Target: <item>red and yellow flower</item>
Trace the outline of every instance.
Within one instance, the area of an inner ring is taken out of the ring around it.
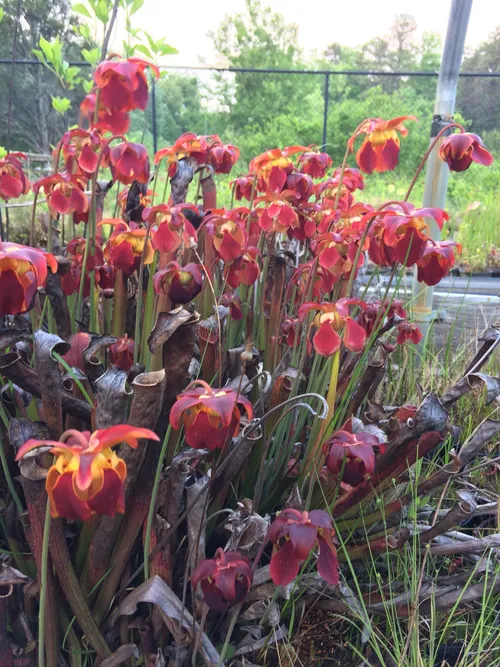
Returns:
[[[46,196],[47,201],[52,217],[56,218],[57,214],[66,215],[64,214],[75,213],[81,215],[87,212],[89,204],[87,196],[85,192],[87,182],[86,178],[79,174],[70,174],[67,172],[62,172],[39,180],[32,185],[35,192],[42,188]]]
[[[362,122],[348,142],[349,150],[354,151],[354,144],[357,137],[361,135],[366,135],[362,144],[355,155],[356,162],[364,173],[381,172],[394,169],[398,163],[400,146],[398,133],[405,137],[408,132],[403,123],[408,120],[417,120],[412,116],[403,116],[386,121],[380,118],[368,119]]]
[[[199,136],[193,133],[188,132],[181,135],[172,146],[165,147],[156,153],[154,161],[156,165],[165,159],[169,165],[175,163],[179,160],[189,157],[193,158],[197,163],[202,164],[207,162],[208,156],[209,144],[206,136]],[[169,175],[172,177],[175,171]]]
[[[270,574],[273,581],[276,585],[286,586],[298,575],[300,565],[304,563],[316,546],[320,549],[316,563],[319,574],[330,584],[337,585],[339,578],[337,552],[332,540],[335,534],[331,517],[325,510],[313,510],[309,512],[288,508],[281,511],[272,524],[269,533],[269,538],[274,546],[270,564]]]
[[[223,448],[238,431],[243,410],[251,420],[253,413],[251,404],[245,397],[230,389],[212,389],[205,381],[197,380],[190,384],[184,392],[177,396],[177,400],[170,413],[170,422],[173,428],[177,430],[182,424],[185,428],[185,436],[187,444],[196,449],[206,448],[210,450]]]
[[[291,173],[295,168],[291,156],[299,152],[304,153],[308,151],[308,148],[303,146],[290,146],[283,149],[276,148],[268,151],[256,157],[250,162],[249,169],[250,173],[262,178],[267,184],[273,167],[280,170],[286,174]]]
[[[23,170],[21,159],[26,159],[26,155],[18,152],[9,154],[0,160],[0,197],[6,201],[10,199],[19,197],[20,195],[28,193],[31,185]]]
[[[248,558],[244,557],[238,552],[225,552],[219,547],[213,559],[206,559],[201,562],[192,574],[192,584],[194,589],[200,583],[205,602],[213,611],[224,612],[230,606],[243,600],[251,587],[253,579],[253,573]]]
[[[255,177],[250,174],[243,176],[239,177],[229,182],[230,188],[234,188],[234,196],[236,201],[240,201],[244,199],[251,201],[252,195],[252,191],[254,188],[254,183]]]
[[[48,268],[55,274],[58,268],[57,261],[53,255],[34,248],[15,243],[0,241],[0,315],[24,313],[31,308],[38,288],[44,286],[48,273]]]
[[[486,166],[490,166],[493,162],[493,157],[490,152],[485,149],[479,136],[468,132],[464,132],[451,135],[444,140],[439,149],[439,157],[448,164],[451,171],[460,172],[467,170],[473,162]]]
[[[163,269],[156,272],[153,279],[154,289],[157,294],[166,294],[173,303],[178,304],[185,304],[190,302],[201,292],[203,285],[203,274],[198,264],[189,263],[182,267],[177,261],[172,261]]]
[[[182,210],[190,209],[198,213],[198,209],[194,206],[189,204],[184,204],[176,206],[170,206],[163,204],[150,208],[146,208],[143,213],[143,219],[151,226],[152,232],[152,244],[154,249],[161,253],[174,253],[183,243],[185,247],[189,248],[197,243],[197,234],[195,229],[184,214]]]
[[[301,306],[298,313],[299,321],[303,321],[311,311],[318,311],[311,324],[310,329],[315,331],[312,341],[316,353],[322,356],[329,356],[335,353],[340,347],[341,343],[349,350],[353,352],[360,352],[363,348],[367,338],[365,329],[349,315],[350,307],[355,306],[364,310],[366,304],[362,300],[351,298],[343,298],[333,303],[326,302],[318,303],[306,303]]]
[[[56,460],[49,470],[46,481],[46,488],[50,501],[51,513],[54,518],[63,517],[72,520],[86,520],[96,513],[112,516],[124,512],[124,482],[127,472],[126,464],[111,448],[123,442],[134,448],[138,446],[138,439],[160,440],[152,430],[122,424],[92,432],[81,432],[71,429],[62,434],[60,441],[29,439],[19,450],[16,457],[17,462],[29,452],[40,447],[50,447],[50,452],[56,456]]]
[[[227,212],[223,209],[213,211],[213,213],[205,218],[206,224],[206,228],[212,239],[212,243],[214,248],[221,258],[226,262],[234,260],[241,256],[243,250],[247,242],[247,234],[244,223],[240,214],[240,209],[235,209]]]
[[[113,225],[114,229],[104,249],[104,257],[115,269],[122,270],[130,274],[139,267],[144,248],[146,243],[147,233],[146,228],[132,227],[128,225],[123,221],[119,219],[106,219],[99,224],[104,225]],[[148,238],[144,260],[144,264],[147,265],[152,263],[154,256],[154,250],[151,242]]]
[[[429,237],[429,226],[426,218],[433,218],[440,230],[449,215],[441,209],[431,207],[416,209],[413,205],[406,202],[402,202],[376,214],[377,218],[369,232],[370,243],[369,252],[370,259],[379,266],[392,265],[397,262],[411,267],[419,260]],[[365,219],[372,217],[370,213],[366,213]]]

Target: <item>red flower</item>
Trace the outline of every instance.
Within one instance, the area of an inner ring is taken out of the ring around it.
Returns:
[[[78,172],[86,174],[93,174],[97,167],[102,141],[97,130],[88,131],[78,128],[76,128],[65,133],[62,138],[61,143],[61,152],[63,156],[65,168],[68,173],[73,173]]]
[[[154,65],[138,58],[130,58],[126,60],[107,60],[100,63],[94,73],[94,80],[97,87],[100,91],[99,103],[105,110],[127,112],[137,109],[145,110],[148,102],[148,88],[145,70],[149,67],[158,79],[160,74],[158,68]]]
[[[342,179],[342,185],[351,192],[364,189],[364,178],[362,174],[358,169],[346,167]],[[338,186],[340,179],[341,169],[337,168],[334,172],[332,182]]]
[[[220,301],[221,305],[229,309],[229,313],[232,319],[238,321],[243,318],[243,313],[241,309],[241,300],[238,296],[225,293],[222,296]]]
[[[373,473],[375,466],[375,458],[374,447],[379,445],[379,441],[374,435],[364,432],[354,434],[344,430],[338,430],[331,436],[323,446],[323,450],[326,455],[326,467],[336,477],[342,473],[342,481],[352,486],[357,486]]]
[[[299,168],[302,173],[307,174],[313,178],[322,178],[325,176],[326,172],[332,165],[332,159],[327,153],[307,151],[300,156],[299,161]]]
[[[240,284],[250,286],[259,278],[260,270],[258,259],[260,254],[258,249],[249,245],[240,256],[226,266],[226,271],[225,276],[227,284],[234,289],[238,288]]]
[[[211,450],[223,447],[238,431],[242,412],[240,406],[245,410],[250,420],[253,414],[251,404],[245,397],[230,389],[212,389],[208,384],[201,380],[196,380],[190,384],[184,392],[177,396],[177,400],[170,413],[170,422],[173,428],[178,430],[182,422],[185,428],[186,442],[195,449],[207,448]]]
[[[56,259],[52,254],[43,252],[37,249],[10,242],[0,242],[0,316],[25,312],[31,308],[38,288],[44,285],[50,268],[52,273],[56,273],[58,267]]]
[[[393,323],[396,317],[400,319],[406,318],[406,312],[403,307],[401,301],[393,298],[392,302],[378,300],[374,302],[367,303],[365,308],[360,314],[357,319],[358,323],[364,328],[369,337],[373,331],[377,322],[378,326],[382,323],[381,319],[384,313],[387,323]]]
[[[130,124],[130,118],[128,112],[117,109],[111,110],[104,108],[100,104],[97,114],[97,123],[94,124],[95,110],[97,99],[96,93],[90,93],[85,97],[80,105],[80,110],[82,114],[89,122],[93,130],[98,130],[104,132],[110,132],[113,134],[122,135],[128,132]]]
[[[86,520],[96,513],[112,516],[124,512],[124,491],[123,486],[127,471],[125,462],[114,453],[111,448],[124,442],[133,448],[137,447],[139,439],[159,440],[158,436],[148,429],[122,424],[98,430],[92,433],[88,431],[81,432],[71,429],[62,434],[60,441],[28,440],[18,451],[16,460],[20,460],[28,452],[39,447],[50,447],[50,452],[58,457],[49,470],[46,481],[46,489],[49,497],[52,517],[56,518],[61,516],[71,520]]]
[[[208,154],[208,163],[212,165],[216,173],[221,174],[229,174],[234,165],[239,158],[240,152],[238,148],[229,144],[222,144],[222,142],[216,140],[211,143]]]
[[[285,232],[298,225],[298,217],[296,211],[287,203],[283,201],[273,201],[270,205],[263,209],[257,209],[260,211],[259,224],[262,230],[280,233]]]
[[[297,576],[300,566],[307,558],[316,545],[320,548],[317,562],[317,568],[320,575],[330,584],[336,585],[339,579],[337,555],[336,549],[332,541],[334,534],[333,523],[328,513],[322,510],[313,510],[309,512],[302,512],[290,508],[281,511],[271,526],[269,533],[269,539],[274,545],[270,566],[271,578],[276,585],[286,586]]]
[[[285,338],[286,344],[291,348],[293,348],[297,339],[297,326],[299,322],[298,318],[285,317],[281,325],[281,332]]]
[[[12,198],[16,198],[23,194],[28,194],[30,187],[30,182],[24,172],[20,159],[26,159],[25,154],[17,152],[9,154],[0,160],[0,197],[6,201]]]
[[[120,219],[106,219],[99,224],[104,225],[113,225],[114,229],[104,249],[104,257],[115,269],[122,270],[130,274],[139,268],[141,258],[146,240],[147,230],[143,228],[132,228]],[[154,257],[154,252],[151,241],[148,240],[147,245],[144,262],[145,265],[151,264]]]
[[[358,165],[363,172],[370,174],[374,171],[381,172],[394,169],[398,162],[400,146],[399,132],[402,136],[406,136],[408,131],[402,123],[407,120],[417,120],[412,116],[403,116],[388,121],[378,118],[364,120],[348,141],[349,150],[353,151],[355,139],[362,134],[366,136],[361,146],[356,153],[355,157]]]
[[[417,263],[418,272],[417,277],[419,281],[431,286],[438,284],[449,272],[455,263],[455,248],[457,253],[461,253],[461,246],[455,242],[446,241],[436,242],[429,240],[423,250],[421,257]]]
[[[135,344],[134,340],[129,337],[125,334],[109,347],[109,356],[110,362],[119,368],[125,371],[129,371],[134,362],[134,350]]]
[[[428,208],[416,209],[413,205],[406,202],[401,202],[397,210],[395,206],[376,214],[378,218],[370,229],[369,234],[370,239],[369,256],[374,263],[381,265],[392,265],[397,262],[402,263],[409,267],[414,265],[418,261],[427,242],[429,230],[425,217],[433,217],[440,230],[442,229],[444,221],[448,220],[448,214],[443,210],[436,208]],[[373,217],[368,212],[363,219]]]
[[[171,164],[187,157],[193,158],[197,163],[202,164],[207,162],[209,145],[206,136],[198,136],[193,133],[188,132],[181,135],[173,145],[160,150],[156,153],[154,161],[156,165],[166,158],[167,162]]]
[[[36,193],[42,187],[46,196],[47,201],[52,217],[56,218],[58,214],[64,215],[70,213],[84,214],[88,209],[88,198],[85,193],[86,183],[86,179],[78,174],[70,174],[67,172],[62,172],[42,179],[33,184],[33,188]]]
[[[152,242],[153,248],[161,253],[171,253],[176,251],[180,247],[183,242],[188,249],[197,242],[197,234],[195,229],[186,217],[182,211],[188,209],[198,212],[197,208],[189,203],[171,207],[163,204],[150,208],[146,208],[143,213],[143,219],[147,221],[152,228]]]
[[[422,339],[422,334],[419,327],[415,324],[404,321],[396,324],[396,329],[398,332],[397,340],[397,344],[401,345],[408,341],[413,342],[416,346]]]
[[[290,156],[300,152],[307,152],[309,148],[302,146],[290,146],[283,149],[278,148],[269,150],[253,159],[250,163],[250,172],[259,176],[263,176],[266,181],[273,167],[277,167],[282,170],[287,174],[292,172],[294,168],[293,162]]]
[[[314,183],[311,177],[304,173],[292,173],[287,176],[285,186],[286,190],[291,191],[298,202],[304,203],[308,201],[314,191]]]
[[[493,162],[493,156],[485,149],[479,136],[471,133],[464,132],[450,135],[444,140],[439,149],[439,157],[448,164],[451,171],[460,172],[467,170],[470,166],[472,161],[489,167]]]
[[[316,330],[312,340],[315,351],[322,356],[329,356],[333,354],[339,349],[342,341],[347,349],[354,352],[360,352],[364,347],[366,340],[366,330],[349,316],[349,306],[357,306],[364,309],[365,303],[359,299],[343,298],[334,303],[323,302],[319,303],[305,303],[299,309],[299,321],[303,321],[311,311],[318,311],[311,325],[312,330]],[[341,339],[338,331],[343,331]]]
[[[198,264],[193,263],[189,263],[182,267],[176,261],[172,261],[163,269],[156,272],[153,279],[154,289],[157,294],[166,294],[174,304],[185,304],[190,302],[201,292],[203,285],[203,274]]]
[[[80,286],[83,262],[86,244],[86,240],[82,237],[75,237],[67,244],[66,253],[71,260],[70,268],[68,272],[61,276],[61,285],[63,291],[68,297],[78,291]],[[84,282],[84,297],[88,297],[90,292],[90,272],[99,266],[103,264],[103,255],[100,247],[96,245],[94,251],[94,255],[88,254]]]
[[[254,176],[248,175],[240,177],[228,183],[232,189],[234,186],[235,198],[237,201],[241,201],[242,199],[251,200],[253,186],[254,180]]]
[[[130,185],[134,181],[141,183],[149,183],[150,169],[148,154],[146,148],[141,144],[126,142],[114,146],[110,149],[109,154],[106,158],[106,162],[109,164],[113,178],[126,185]]]
[[[243,222],[240,209],[235,209],[227,212],[223,209],[215,211],[210,215],[205,218],[207,230],[212,238],[213,247],[223,260],[226,262],[234,260],[240,256],[247,241],[247,235],[244,222]]]
[[[238,552],[224,552],[220,547],[216,552],[214,559],[207,559],[202,561],[192,574],[192,584],[194,589],[200,583],[205,602],[213,611],[223,612],[231,605],[242,601],[251,587],[253,579],[253,573],[249,564],[248,558],[244,557]]]

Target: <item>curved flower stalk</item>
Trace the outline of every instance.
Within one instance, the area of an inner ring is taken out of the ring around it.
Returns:
[[[133,448],[137,447],[139,439],[160,440],[152,430],[122,424],[92,432],[87,431],[81,432],[71,429],[62,434],[60,441],[29,439],[19,450],[16,457],[17,462],[29,452],[40,447],[50,447],[49,451],[56,456],[56,460],[49,470],[46,481],[46,489],[49,497],[52,518],[62,517],[73,520],[88,520],[93,514],[105,514],[109,516],[124,512],[124,482],[127,472],[126,464],[111,448],[124,442]]]

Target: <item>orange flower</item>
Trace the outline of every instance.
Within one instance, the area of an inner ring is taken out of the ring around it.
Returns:
[[[407,120],[418,120],[413,116],[403,116],[387,121],[379,118],[367,119],[359,126],[348,142],[349,149],[353,152],[355,139],[362,134],[366,135],[362,144],[355,156],[357,164],[363,172],[370,174],[374,171],[381,172],[394,169],[398,163],[400,144],[398,132],[403,136],[407,135],[408,131],[402,123]]]
[[[49,267],[54,274],[57,270],[58,266],[55,258],[52,254],[43,252],[37,249],[10,242],[0,242],[0,316],[7,314],[16,314],[25,312],[31,308],[37,289],[45,284]]]
[[[49,470],[46,481],[46,489],[50,500],[51,514],[54,518],[63,517],[72,520],[86,520],[96,513],[112,516],[124,512],[124,482],[127,472],[126,463],[110,448],[124,442],[133,448],[137,447],[139,439],[160,440],[152,430],[122,424],[92,432],[81,432],[71,429],[62,434],[60,441],[28,440],[19,450],[16,457],[17,462],[29,452],[40,447],[50,447],[49,451],[57,457],[54,463]]]

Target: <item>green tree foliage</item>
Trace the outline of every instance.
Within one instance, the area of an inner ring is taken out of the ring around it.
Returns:
[[[500,129],[500,80],[496,78],[467,78],[461,80],[458,97],[458,104],[466,118],[470,120],[471,131],[481,133],[488,130]],[[483,71],[500,72],[500,27],[496,27],[487,42],[481,44],[469,57],[465,58],[463,68],[468,71]]]
[[[77,121],[78,105],[82,95],[81,90],[66,91],[50,71],[42,65],[17,65],[14,70],[12,102],[10,148],[17,150],[48,152],[69,125]],[[67,0],[55,0],[48,5],[44,0],[24,0],[20,3],[15,0],[3,0],[4,17],[0,24],[0,57],[11,60],[18,3],[20,8],[17,36],[16,59],[34,59],[33,50],[38,48],[41,36],[49,42],[57,38],[65,45],[65,58],[81,60],[80,47],[85,45],[73,30],[77,21],[71,11],[71,3]],[[8,138],[8,104],[11,79],[11,64],[0,66],[0,85],[3,93],[0,97],[0,113],[3,120],[0,129],[0,145],[6,145]],[[53,108],[53,98],[69,98],[74,106],[64,117]]]

